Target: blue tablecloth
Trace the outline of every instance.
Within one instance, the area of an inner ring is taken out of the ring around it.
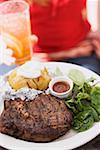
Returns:
[[[4,65],[0,65],[0,75],[3,75],[16,67],[16,65],[9,66],[2,64]]]

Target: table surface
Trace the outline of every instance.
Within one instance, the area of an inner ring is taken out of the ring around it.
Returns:
[[[94,139],[88,143],[80,147],[75,149],[76,150],[100,150],[100,135],[98,136]],[[83,64],[82,66],[84,66],[88,68],[91,69],[96,72],[99,74],[100,72],[100,61],[96,61],[98,60],[94,59],[94,56],[93,57],[94,60],[92,61],[90,57],[90,59],[92,62],[97,62],[92,64],[95,64],[95,66],[97,66],[97,68],[95,67],[93,68],[91,68],[91,66],[93,67],[93,65],[90,66],[89,68],[88,66],[92,63],[90,61],[86,64],[85,65],[83,63],[84,63],[82,59],[82,63]],[[0,65],[0,75],[2,75],[9,71],[10,70],[14,68],[16,68],[14,67],[16,66],[8,67],[4,65]],[[80,61],[79,59],[79,62],[78,61],[78,59],[74,61],[76,61],[76,64],[82,64],[81,63],[79,63]],[[0,146],[0,150],[7,150],[5,149],[1,147]],[[71,62],[74,63],[73,59]],[[93,69],[95,68],[96,70]],[[86,59],[85,62],[86,63]]]

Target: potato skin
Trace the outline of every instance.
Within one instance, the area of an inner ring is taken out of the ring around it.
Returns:
[[[9,75],[8,80],[8,81],[10,85],[13,89],[17,90],[21,88],[28,87],[33,89],[42,90],[46,90],[48,87],[49,83],[51,79],[51,78],[46,68],[45,67],[42,71],[41,69],[41,75],[37,78],[31,78],[33,79],[29,78],[26,78],[22,76],[18,75],[16,71],[14,71]]]

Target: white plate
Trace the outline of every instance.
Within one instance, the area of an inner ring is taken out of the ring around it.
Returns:
[[[3,147],[7,148],[11,150],[70,150],[80,146],[88,142],[97,136],[100,132],[100,122],[96,123],[95,123],[93,127],[90,129],[84,132],[76,133],[75,131],[71,130],[65,135],[64,136],[60,138],[55,141],[48,143],[41,143],[27,142],[22,140],[16,139],[12,137],[2,134],[0,134],[0,145]],[[73,68],[75,69],[75,68],[80,70],[84,73],[87,78],[92,77],[96,77],[94,78],[100,79],[100,76],[93,72],[89,70],[79,66],[71,64],[55,62],[47,62],[49,63],[45,63],[45,66],[52,69],[52,70],[57,67],[59,67],[63,73],[68,73],[69,70]],[[2,102],[0,102],[0,109],[1,111],[2,103]],[[32,65],[29,66],[32,67]]]

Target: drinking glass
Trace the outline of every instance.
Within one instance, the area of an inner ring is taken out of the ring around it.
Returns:
[[[32,47],[30,38],[31,34],[30,18],[29,7],[28,3],[25,2],[20,0],[15,0],[13,1],[7,1],[0,4],[0,33],[2,36],[7,46],[7,48],[9,48],[13,50],[13,54],[16,59],[16,64],[22,64],[31,59],[32,53]]]

